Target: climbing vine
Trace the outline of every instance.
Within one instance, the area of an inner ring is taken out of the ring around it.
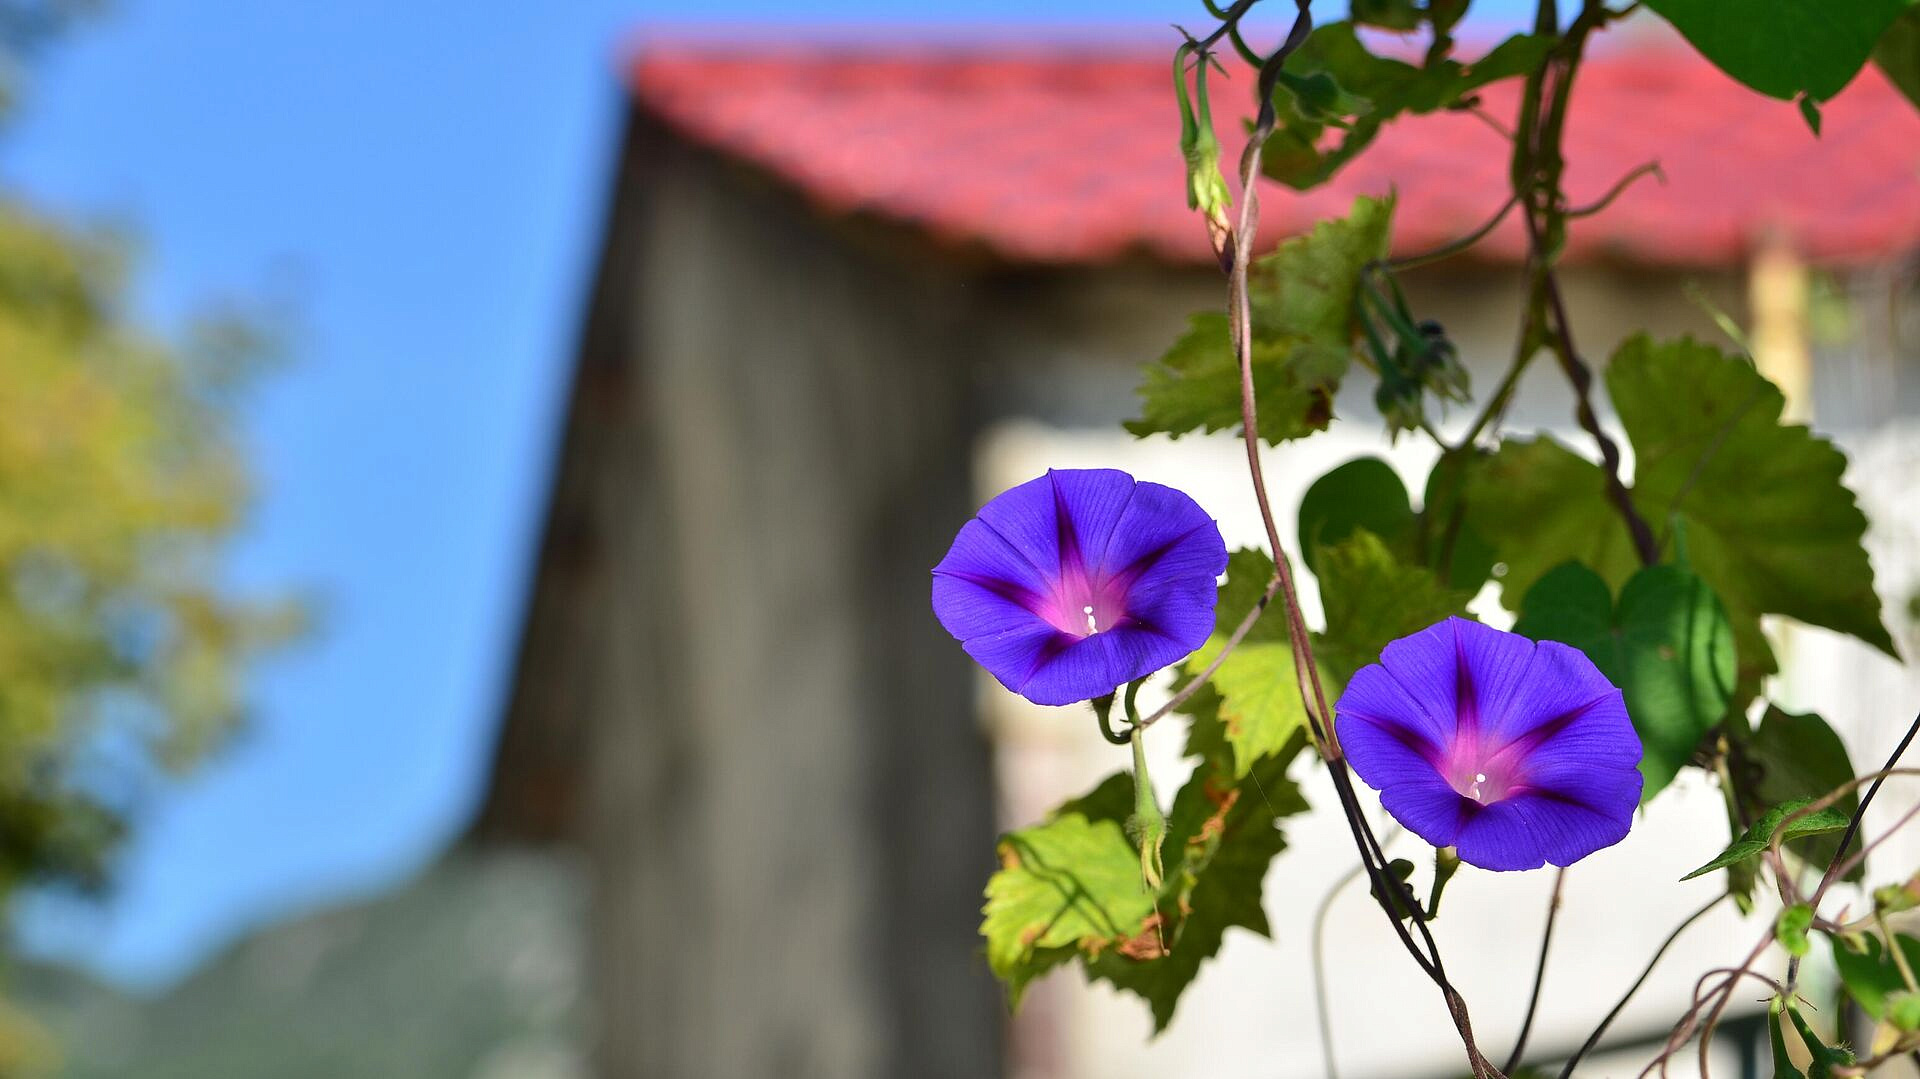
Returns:
[[[1860,774],[1823,718],[1786,712],[1766,696],[1777,663],[1762,618],[1780,615],[1849,635],[1897,658],[1862,542],[1866,527],[1832,442],[1783,418],[1784,397],[1737,347],[1632,335],[1597,364],[1571,320],[1556,269],[1572,223],[1659,172],[1654,162],[1624,175],[1592,206],[1569,204],[1562,137],[1589,41],[1638,7],[1585,0],[1568,17],[1545,0],[1528,30],[1465,57],[1453,36],[1470,0],[1353,0],[1349,19],[1317,24],[1311,0],[1293,0],[1284,37],[1269,51],[1254,47],[1248,16],[1286,0],[1207,1],[1208,28],[1178,43],[1171,66],[1187,192],[1227,280],[1221,309],[1201,312],[1144,376],[1135,436],[1239,431],[1265,544],[1229,553],[1207,514],[1183,493],[1108,470],[1058,471],[1000,495],[968,523],[935,573],[935,612],[977,660],[1011,689],[1043,704],[1091,703],[1088,734],[1132,747],[1134,765],[1000,841],[1001,868],[986,885],[985,954],[1015,1004],[1032,980],[1065,963],[1144,999],[1160,1029],[1230,926],[1267,934],[1262,880],[1286,844],[1280,821],[1308,810],[1292,772],[1326,769],[1374,902],[1416,969],[1440,995],[1476,1079],[1529,1073],[1526,1030],[1504,1053],[1483,1044],[1432,930],[1446,882],[1463,869],[1555,873],[1628,834],[1640,806],[1689,768],[1710,774],[1724,794],[1729,840],[1692,875],[1720,874],[1727,891],[1668,938],[1727,898],[1749,912],[1764,886],[1783,910],[1738,964],[1708,973],[1648,1073],[1695,1043],[1704,1075],[1714,1028],[1739,990],[1766,990],[1777,1075],[1850,1076],[1920,1047],[1920,943],[1888,920],[1920,904],[1920,878],[1908,867],[1869,875],[1862,817],[1920,728],[1920,718],[1877,769]],[[1390,254],[1393,200],[1371,198],[1264,253],[1256,251],[1262,177],[1299,191],[1328,182],[1397,117],[1446,110],[1477,113],[1510,138],[1509,185],[1488,223],[1435,252]],[[1903,0],[1751,0],[1733,20],[1717,0],[1644,0],[1727,75],[1796,107],[1817,135],[1823,105],[1871,61],[1920,101],[1920,7]],[[1476,395],[1442,324],[1411,308],[1400,274],[1463,253],[1516,214],[1528,240],[1517,352],[1491,392]],[[1323,596],[1323,625],[1309,627],[1262,474],[1262,449],[1327,429],[1335,393],[1350,378],[1367,378],[1388,434],[1433,439],[1440,452],[1417,499],[1383,460],[1351,460],[1315,480],[1299,508],[1296,551]],[[1847,996],[1879,1024],[1871,1045],[1850,1046],[1803,1015],[1797,973],[1815,938],[1826,938]],[[1506,426],[1520,376],[1543,360],[1559,371],[1584,445]],[[1166,809],[1148,774],[1142,741],[1177,714],[1193,769]],[[1227,161],[1212,109],[1223,72],[1252,71],[1253,115],[1237,157]],[[1387,858],[1360,787],[1435,851],[1425,896],[1412,886],[1413,862]],[[1467,604],[1491,580],[1514,625],[1509,633],[1473,621]],[[1508,79],[1519,83],[1517,116],[1489,115],[1478,92]],[[1412,36],[1419,47],[1388,56],[1371,44],[1377,30]],[[1624,998],[1572,1059],[1554,1062],[1566,1077],[1604,1037]],[[1142,685],[1170,670],[1165,699],[1143,710]],[[1553,924],[1550,916],[1531,982],[1537,1005]],[[1444,408],[1472,417],[1452,439],[1436,423]],[[1788,956],[1783,979],[1759,967],[1774,948]],[[1812,1057],[1805,1071],[1787,1054],[1788,1030]],[[1602,393],[1619,423],[1602,424]]]

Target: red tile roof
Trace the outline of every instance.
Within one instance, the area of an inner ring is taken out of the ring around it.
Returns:
[[[1198,218],[1186,209],[1167,57],[1135,50],[1060,52],[811,46],[661,47],[642,50],[628,69],[635,99],[685,136],[772,171],[831,213],[867,213],[913,225],[944,241],[982,245],[1008,259],[1046,263],[1094,263],[1137,252],[1183,263],[1211,259]],[[1681,47],[1663,43],[1598,53],[1582,68],[1567,131],[1568,191],[1575,205],[1599,196],[1630,169],[1658,159],[1669,183],[1642,180],[1601,215],[1574,223],[1568,257],[1673,266],[1735,263],[1769,232],[1783,234],[1815,261],[1859,264],[1920,249],[1920,115],[1871,67],[1825,109],[1824,137],[1815,140],[1793,106],[1747,91]],[[1345,209],[1355,195],[1398,189],[1396,249],[1417,252],[1445,242],[1481,224],[1503,202],[1507,161],[1504,140],[1479,118],[1445,113],[1398,120],[1331,184],[1302,196],[1270,184],[1263,201],[1264,233],[1291,233]],[[1525,245],[1518,222],[1511,219],[1480,246],[1483,257],[1516,260]],[[1510,80],[1484,91],[1484,104],[1496,118],[1513,115],[1519,86]],[[1229,157],[1237,155],[1237,120],[1219,117]],[[1216,86],[1217,105],[1245,92]]]

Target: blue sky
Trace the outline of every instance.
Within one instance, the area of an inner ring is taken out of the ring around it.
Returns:
[[[843,36],[900,24],[898,2],[728,0],[728,24],[688,22],[693,5],[587,0],[556,4],[267,0],[120,0],[45,57],[12,130],[0,133],[0,184],[72,218],[132,226],[143,254],[136,292],[141,317],[166,327],[211,302],[262,297],[288,301],[289,361],[253,395],[245,420],[263,496],[230,564],[235,581],[264,588],[306,587],[321,599],[321,632],[253,677],[254,720],[242,740],[192,777],[160,789],[141,809],[114,895],[102,907],[36,898],[15,919],[28,949],[80,962],[129,985],[163,985],[251,926],[388,887],[424,866],[459,831],[478,798],[511,659],[575,330],[617,139],[620,99],[613,58],[637,28],[665,21],[706,32],[773,21],[818,23]],[[927,25],[1007,28],[1038,16],[1063,33],[1078,25],[1151,29],[1198,13],[1187,0],[977,0],[910,6]],[[1522,0],[1480,0],[1482,20],[1518,18]]]

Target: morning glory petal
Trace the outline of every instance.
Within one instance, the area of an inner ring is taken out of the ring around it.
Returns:
[[[1066,507],[1076,547],[1087,565],[1097,566],[1122,516],[1140,485],[1127,473],[1112,469],[1087,469],[1083,470],[1050,470],[1046,477],[1054,491],[1056,510]]]
[[[1217,578],[1226,566],[1226,550],[1215,522],[1185,493],[1113,470],[1056,470],[995,497],[960,531],[951,550],[933,570],[932,605],[943,626],[1002,684],[1040,704],[1063,704],[1095,698],[1180,660],[1204,642],[1212,630]]]
[[[1580,651],[1554,642],[1535,642],[1467,620],[1452,618],[1387,646],[1379,662],[1356,673],[1336,706],[1336,734],[1356,774],[1381,793],[1382,805],[1405,826],[1436,845],[1455,845],[1463,861],[1488,869],[1517,870],[1569,864],[1626,837],[1639,799],[1641,746],[1618,692]]]

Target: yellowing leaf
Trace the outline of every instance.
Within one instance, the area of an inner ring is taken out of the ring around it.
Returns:
[[[1308,806],[1285,771],[1305,741],[1296,737],[1287,749],[1259,761],[1253,773],[1235,782],[1202,764],[1176,798],[1170,819],[1168,895],[1161,902],[1163,921],[1149,947],[1104,952],[1088,962],[1088,973],[1145,998],[1152,1010],[1156,1033],[1169,1025],[1180,995],[1197,975],[1202,963],[1217,954],[1227,928],[1241,927],[1266,937],[1271,932],[1262,905],[1263,883],[1272,859],[1287,847],[1276,818],[1305,811]]]
[[[1137,936],[1153,909],[1153,896],[1142,889],[1139,857],[1117,820],[1091,820],[1080,812],[1065,811],[1044,823],[1004,835],[998,847],[1002,867],[988,882],[982,928],[990,967],[1008,988],[1010,998],[1016,1005],[1030,981],[1078,953],[1097,954]]]

